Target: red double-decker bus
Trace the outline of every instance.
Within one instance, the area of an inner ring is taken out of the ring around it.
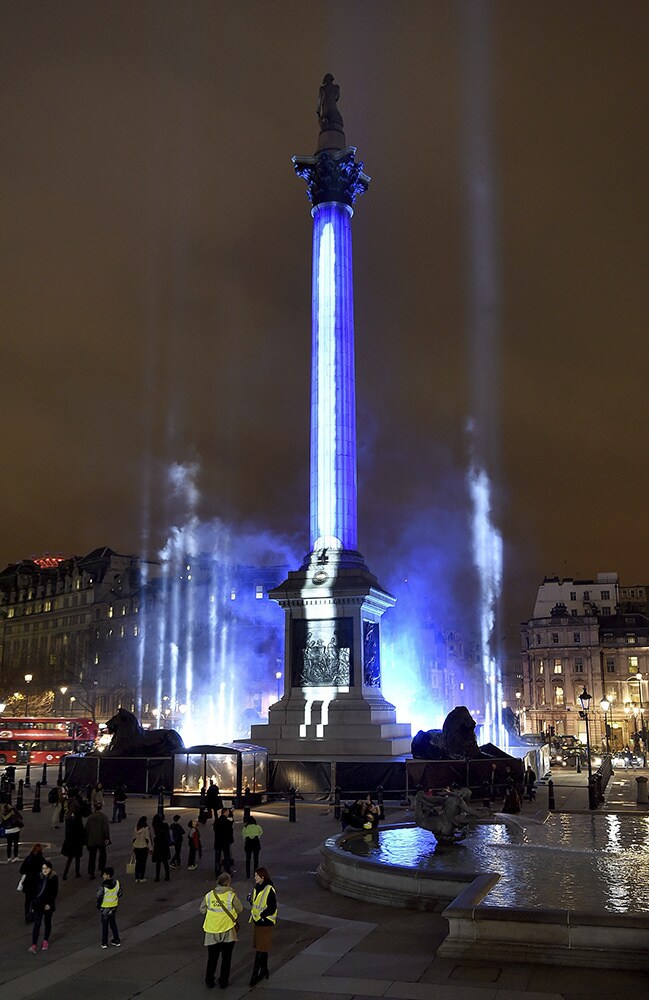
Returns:
[[[91,748],[98,736],[98,725],[90,719],[78,718],[73,719],[47,717],[39,718],[7,718],[0,715],[0,765],[11,764],[56,764],[64,755],[77,751],[82,752]]]

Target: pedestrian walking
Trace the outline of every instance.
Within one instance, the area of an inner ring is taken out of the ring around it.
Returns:
[[[231,846],[234,841],[234,816],[231,809],[222,808],[213,825],[214,833],[214,854],[215,878],[221,873],[222,868],[229,874],[232,870],[232,863]]]
[[[8,802],[5,801],[0,812],[0,825],[4,827],[4,831],[6,839],[7,853],[7,862],[11,863],[19,861],[18,853],[21,829],[24,827],[24,823],[22,815],[17,808]]]
[[[52,788],[48,791],[48,802],[51,807],[51,824],[54,829],[58,828],[63,819],[64,791],[63,786],[63,782],[60,778]]]
[[[200,905],[200,913],[204,915],[203,929],[205,933],[204,946],[208,948],[208,955],[205,976],[205,984],[212,989],[215,985],[217,965],[220,956],[221,960],[219,982],[220,988],[227,988],[229,981],[232,955],[237,938],[238,926],[238,916],[243,910],[242,904],[231,887],[231,876],[227,873],[223,873],[218,876],[215,887],[206,894]]]
[[[532,767],[528,765],[524,773],[523,781],[524,781],[525,794],[528,801],[531,802],[536,798],[536,785],[537,777],[536,773]]]
[[[66,881],[73,859],[75,866],[75,877],[79,878],[81,875],[80,868],[86,834],[80,809],[76,807],[68,811],[65,821],[65,834],[61,854],[67,858],[62,878]]]
[[[108,933],[110,929],[112,935],[111,944],[116,947],[120,947],[121,943],[116,920],[116,913],[120,897],[122,896],[122,890],[119,880],[115,878],[114,868],[107,866],[102,874],[102,884],[97,893],[97,907],[100,913],[101,923],[101,948],[105,950],[108,946]]]
[[[38,890],[33,902],[34,921],[32,931],[32,943],[29,949],[31,953],[36,954],[41,925],[43,923],[44,937],[42,944],[42,951],[48,951],[52,927],[52,921],[56,906],[56,899],[58,892],[58,878],[50,861],[44,860],[42,866]]]
[[[256,821],[251,814],[244,822],[242,830],[245,858],[246,878],[251,878],[251,861],[252,863],[252,873],[258,868],[260,847],[260,839],[263,833],[263,829]]]
[[[91,802],[91,808],[94,809],[97,807],[101,810],[103,810],[103,804],[104,800],[103,787],[101,783],[97,782],[91,792],[90,798]]]
[[[34,919],[33,902],[38,893],[44,858],[42,852],[42,847],[40,843],[35,843],[30,852],[23,861],[19,870],[20,874],[23,878],[24,910],[26,923],[32,923]]]
[[[108,818],[102,810],[95,808],[93,812],[87,819],[85,825],[85,836],[88,853],[88,878],[95,879],[96,865],[98,860],[98,869],[100,873],[104,871],[106,864],[106,848],[111,843]]]
[[[250,986],[253,986],[263,978],[269,979],[268,956],[271,947],[273,928],[277,920],[277,901],[275,889],[269,874],[265,868],[261,867],[254,872],[254,880],[255,884],[249,898],[251,905],[251,912],[249,922],[253,924],[253,946],[255,954]]]
[[[169,825],[165,822],[163,817],[156,813],[152,819],[153,845],[152,860],[155,864],[155,882],[159,882],[161,867],[164,866],[165,874],[165,881],[170,881],[170,869],[169,865],[170,853],[170,836]]]
[[[189,820],[188,825],[188,870],[194,870],[197,868],[196,857],[202,858],[202,845],[198,825],[195,821]]]
[[[170,833],[174,849],[174,853],[169,866],[176,868],[181,866],[181,855],[183,838],[185,837],[185,832],[180,822],[181,816],[176,813],[170,826]]]
[[[132,842],[133,852],[135,859],[135,883],[141,883],[146,882],[146,869],[149,852],[153,849],[153,844],[146,816],[141,816],[136,825]]]
[[[115,788],[113,794],[113,813],[111,823],[118,823],[126,819],[126,802],[127,796],[125,787],[122,783],[118,783]]]

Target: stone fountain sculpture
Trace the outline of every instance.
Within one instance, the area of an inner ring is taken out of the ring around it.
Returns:
[[[441,795],[435,795],[420,790],[415,797],[414,821],[416,825],[434,834],[437,841],[443,844],[451,844],[463,839],[469,831],[471,819],[476,819],[480,814],[469,805],[471,794],[470,789],[451,787]]]

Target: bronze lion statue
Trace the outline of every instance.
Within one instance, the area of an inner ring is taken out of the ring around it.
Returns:
[[[441,730],[418,731],[412,742],[412,753],[414,758],[431,760],[475,759],[486,755],[479,748],[475,734],[476,723],[465,706],[457,706],[447,716]]]
[[[184,746],[182,739],[177,731],[169,729],[145,730],[135,716],[127,710],[120,707],[114,716],[107,721],[106,725],[107,731],[113,735],[111,741],[102,756],[115,756],[128,757],[132,756],[147,757],[158,757],[171,756],[175,751],[182,750]]]

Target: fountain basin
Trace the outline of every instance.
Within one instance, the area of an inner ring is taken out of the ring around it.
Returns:
[[[541,964],[643,969],[649,970],[649,915],[646,902],[647,869],[649,865],[649,817],[574,815],[549,815],[544,823],[479,824],[464,843],[445,848],[437,845],[432,835],[406,824],[383,827],[378,840],[360,831],[350,831],[324,842],[318,876],[320,884],[342,895],[393,906],[432,911],[441,909],[449,924],[449,933],[439,950],[439,955],[516,962],[522,957]]]
[[[433,868],[415,864],[404,864],[373,857],[371,853],[372,835],[359,831],[349,831],[327,839],[321,847],[322,858],[317,873],[317,883],[333,892],[352,898],[373,901],[385,905],[431,911],[439,910],[480,879],[481,874],[477,867],[464,870],[450,870],[438,871]],[[380,832],[419,830],[411,825],[396,824],[382,827]],[[498,874],[489,874],[485,892],[500,879]],[[420,831],[431,845],[436,843],[433,835]],[[437,845],[438,857],[456,848],[442,848]]]

